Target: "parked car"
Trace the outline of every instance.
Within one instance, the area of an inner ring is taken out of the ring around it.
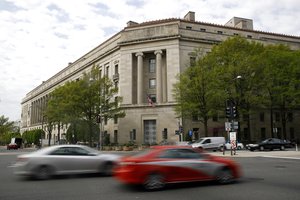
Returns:
[[[13,166],[15,174],[23,176],[29,176],[38,179],[47,179],[54,175],[61,175],[91,173],[100,173],[104,175],[111,175],[112,171],[116,164],[120,156],[113,154],[102,154],[98,151],[86,146],[80,145],[57,145],[55,146],[47,147],[31,153],[23,155],[18,156],[17,161]]]
[[[16,149],[14,150],[18,149],[18,145],[15,143],[11,143],[7,145],[7,150]]]
[[[115,168],[114,172],[115,178],[126,184],[133,184],[142,185],[147,190],[156,190],[164,188],[165,185],[171,183],[177,183],[199,181],[207,181],[214,180],[220,183],[224,184],[233,182],[241,176],[240,169],[237,163],[231,160],[215,156],[205,153],[197,148],[193,148],[190,146],[154,146],[138,154],[121,158],[120,165]]]
[[[273,149],[285,150],[285,148],[289,148],[293,146],[292,145],[290,141],[280,139],[276,138],[269,138],[257,144],[248,144],[247,143],[246,148],[251,151],[258,150],[262,151],[265,150],[275,150]]]
[[[193,148],[198,148],[208,150],[215,150],[213,151],[219,150],[223,151],[223,147],[225,143],[225,138],[223,137],[203,137],[191,144]]]
[[[236,148],[237,150],[241,150],[245,148],[244,147],[243,143],[237,142],[237,147]],[[225,144],[225,148],[227,149],[231,149],[231,144],[232,143],[228,142]]]

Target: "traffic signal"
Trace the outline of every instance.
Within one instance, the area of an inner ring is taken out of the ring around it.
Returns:
[[[183,126],[179,126],[179,132],[182,133],[183,133]]]
[[[235,118],[238,116],[237,109],[236,105],[235,107],[234,105],[232,108],[232,117]]]
[[[226,113],[226,118],[232,118],[232,111],[231,106],[227,106],[226,108],[225,115]]]

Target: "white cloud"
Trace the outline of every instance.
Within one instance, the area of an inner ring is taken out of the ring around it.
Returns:
[[[104,0],[17,0],[0,0],[0,25],[1,29],[0,36],[0,65],[1,69],[0,80],[0,115],[4,115],[15,121],[20,118],[20,103],[27,93],[62,69],[70,62],[74,61],[101,43],[110,36],[122,30],[130,20],[140,22],[169,18],[182,18],[189,11],[196,11],[196,20],[211,23],[224,24],[233,16],[249,18],[254,20],[254,28],[257,30],[280,33],[291,35],[300,35],[300,0],[266,0],[262,1],[254,0],[180,0]]]

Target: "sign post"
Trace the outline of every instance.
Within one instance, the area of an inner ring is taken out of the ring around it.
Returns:
[[[232,149],[233,151],[234,149],[234,156],[236,153],[236,132],[230,132],[230,137],[231,151],[231,155],[233,155]]]

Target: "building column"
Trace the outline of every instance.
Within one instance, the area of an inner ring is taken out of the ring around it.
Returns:
[[[163,102],[167,102],[167,72],[166,65],[163,65],[162,68],[162,94],[163,94],[162,96]]]
[[[136,53],[137,59],[137,104],[142,104],[143,102],[143,53],[139,52],[141,53]]]
[[[34,101],[33,104],[33,117],[32,124],[35,124],[36,122],[36,101]]]
[[[162,51],[160,50],[155,51],[154,53],[156,56],[156,99],[157,103],[162,103],[162,89],[163,91],[162,84]]]
[[[33,123],[33,109],[34,105],[32,101],[31,103],[30,110],[30,125],[34,124]]]

